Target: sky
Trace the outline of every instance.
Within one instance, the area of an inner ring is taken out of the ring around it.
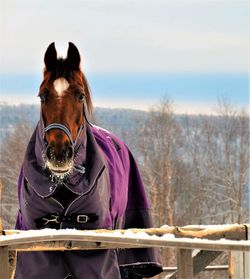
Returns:
[[[51,42],[55,42],[58,54],[66,56],[68,42],[72,41],[78,48],[82,56],[82,68],[90,84],[95,105],[109,107],[125,107],[139,109],[148,109],[166,95],[172,99],[179,112],[196,113],[210,113],[216,105],[218,97],[222,95],[230,99],[236,106],[248,108],[249,102],[249,75],[248,70],[249,56],[249,15],[250,1],[196,0],[157,1],[138,0],[134,1],[108,0],[76,0],[72,1],[64,0],[8,1],[0,0],[0,34],[1,38],[0,53],[0,102],[16,103],[39,103],[37,95],[39,85],[42,81],[43,59],[45,50]]]

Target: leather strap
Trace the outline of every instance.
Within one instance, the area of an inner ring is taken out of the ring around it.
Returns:
[[[35,222],[38,229],[39,229],[48,225],[48,226],[53,227],[57,224],[59,224],[62,222],[67,222],[71,223],[80,224],[93,223],[98,220],[98,216],[96,214],[92,213],[85,214],[79,213],[75,213],[77,214],[66,215],[68,216],[61,216],[57,214],[49,214],[40,218],[36,219]]]

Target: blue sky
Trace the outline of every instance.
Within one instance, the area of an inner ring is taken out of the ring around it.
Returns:
[[[82,67],[91,85],[95,106],[126,107],[146,109],[159,101],[162,96],[167,94],[171,97],[179,111],[199,113],[212,111],[219,95],[228,96],[234,104],[247,108],[249,96],[248,73],[249,1],[208,1],[204,0],[172,1],[152,1],[142,0],[133,1],[97,0],[53,1],[43,0],[5,1],[1,0],[0,29],[1,40],[0,53],[0,101],[6,101],[10,103],[29,102],[38,102],[36,96],[42,73],[44,51],[50,42],[55,41],[59,54],[65,55],[68,41],[74,42],[82,54]]]

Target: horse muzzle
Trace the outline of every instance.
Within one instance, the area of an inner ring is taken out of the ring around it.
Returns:
[[[54,174],[58,176],[62,176],[68,173],[72,170],[73,166],[73,147],[69,145],[63,146],[58,146],[51,144],[49,144],[46,150],[46,165],[49,170]]]
[[[49,133],[47,135],[46,162],[46,166],[54,175],[59,176],[63,176],[71,171],[73,167],[74,147],[74,142],[71,134],[69,130],[65,125],[57,123],[53,123],[45,127],[45,133]]]

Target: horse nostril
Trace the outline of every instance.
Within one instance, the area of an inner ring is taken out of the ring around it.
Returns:
[[[46,150],[46,155],[49,160],[52,160],[54,156],[54,151],[52,150],[54,150],[52,146],[48,146]]]
[[[69,159],[73,157],[73,150],[72,145],[71,147],[70,145],[66,147],[64,151],[65,158]]]
[[[46,156],[49,161],[57,162],[59,164],[64,163],[69,160],[73,157],[73,150],[72,146],[69,145],[65,146],[62,150],[62,147],[58,147],[51,145],[49,145],[46,150]]]

